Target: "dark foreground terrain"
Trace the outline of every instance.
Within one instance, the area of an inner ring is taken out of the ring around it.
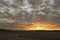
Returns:
[[[0,30],[0,40],[60,40],[60,31],[14,31],[4,30]]]

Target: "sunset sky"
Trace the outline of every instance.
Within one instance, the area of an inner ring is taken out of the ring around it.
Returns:
[[[60,3],[59,5],[60,1],[60,0],[0,0],[0,29],[4,29],[13,30],[60,30]]]

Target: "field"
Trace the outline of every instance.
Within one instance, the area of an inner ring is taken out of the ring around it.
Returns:
[[[44,30],[38,31],[16,31],[4,30],[0,30],[0,40],[60,40],[60,31],[42,31]]]

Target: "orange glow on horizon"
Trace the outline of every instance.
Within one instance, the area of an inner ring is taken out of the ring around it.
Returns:
[[[56,27],[56,25],[49,24],[45,23],[46,24],[38,23],[34,23],[34,24],[29,26],[25,26],[24,30],[60,30],[60,27]]]

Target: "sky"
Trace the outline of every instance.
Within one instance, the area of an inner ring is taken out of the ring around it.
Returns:
[[[60,9],[59,0],[0,0],[0,29],[8,29],[17,30],[17,29],[21,30],[25,30],[25,28],[26,26],[31,27],[31,25],[35,25],[36,26],[35,24],[40,24],[38,25],[42,24],[45,25],[44,28],[46,25],[45,24],[49,25],[47,24],[51,25],[49,26],[47,26],[47,27],[51,29],[52,28],[53,31],[53,29],[56,30],[56,28],[60,30]],[[52,26],[51,28],[50,26],[52,25]],[[22,27],[22,25],[23,25],[23,26]],[[33,28],[34,28],[34,27],[33,26]],[[38,26],[38,28],[39,28],[39,27]],[[40,29],[41,29],[41,28],[40,27]],[[47,29],[47,28],[46,27],[46,29]]]

